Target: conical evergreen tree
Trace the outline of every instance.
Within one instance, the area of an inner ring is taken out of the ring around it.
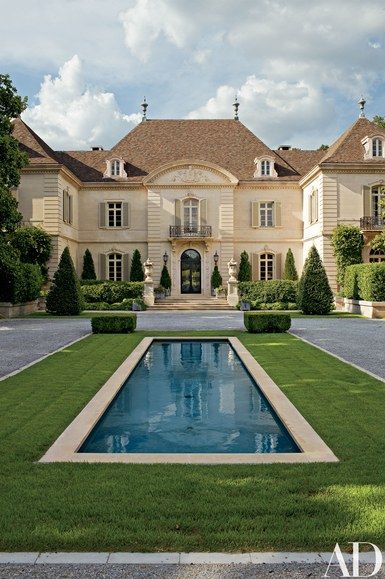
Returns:
[[[222,277],[220,273],[217,265],[215,265],[212,273],[211,280],[211,284],[214,289],[216,289],[222,286]]]
[[[93,258],[91,253],[88,248],[87,250],[86,248],[83,258],[83,268],[81,276],[82,280],[94,280],[96,279],[96,275]]]
[[[313,245],[305,262],[303,272],[300,281],[299,286],[298,305],[304,314],[318,314],[322,315],[330,313],[333,308],[333,294],[329,284],[328,278],[321,259],[315,246]]]
[[[298,281],[298,275],[295,264],[294,256],[292,251],[290,247],[286,254],[285,262],[284,273],[283,279],[296,281],[297,279]]]
[[[249,256],[247,252],[244,250],[241,254],[240,264],[239,269],[238,276],[238,280],[239,282],[246,281],[251,281],[252,279],[252,271],[251,264],[249,260]]]
[[[167,290],[171,290],[171,278],[169,274],[168,269],[166,265],[164,265],[161,274],[160,282],[160,286],[161,286]]]
[[[47,311],[60,315],[73,315],[80,314],[84,307],[84,300],[80,285],[68,247],[66,247],[63,252],[57,269],[54,275],[53,284],[47,296]]]
[[[135,249],[132,259],[131,264],[130,277],[130,281],[135,282],[140,282],[144,280],[144,272],[143,267],[141,261],[141,255],[138,249]]]

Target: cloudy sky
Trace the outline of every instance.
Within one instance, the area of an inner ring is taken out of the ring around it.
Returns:
[[[231,118],[233,97],[238,94],[241,120],[272,148],[285,143],[304,148],[316,148],[322,143],[331,143],[358,115],[357,103],[362,93],[367,101],[367,117],[385,113],[385,4],[382,0],[227,0],[14,0],[0,0],[0,72],[10,74],[20,94],[28,95],[29,107],[23,118],[53,147],[59,149],[87,148],[96,144],[108,148],[140,120],[140,104],[145,94],[149,103],[148,118]]]

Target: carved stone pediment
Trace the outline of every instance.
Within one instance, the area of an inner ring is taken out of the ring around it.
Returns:
[[[187,161],[178,163],[166,165],[149,175],[143,182],[147,185],[165,186],[169,185],[175,188],[179,186],[184,187],[192,186],[219,185],[224,186],[238,183],[237,179],[226,170],[216,166],[202,162],[191,162]]]

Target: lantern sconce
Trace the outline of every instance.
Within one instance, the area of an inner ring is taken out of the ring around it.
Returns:
[[[219,260],[219,256],[217,251],[215,251],[214,257],[213,255],[215,265],[217,265]]]
[[[163,256],[164,265],[166,266],[168,261],[168,257],[169,257],[167,253],[167,252],[166,250]]]

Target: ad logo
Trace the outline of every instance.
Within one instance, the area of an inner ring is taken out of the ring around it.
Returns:
[[[326,571],[324,577],[330,577],[328,573],[331,567],[339,567],[342,577],[366,578],[375,576],[380,570],[382,565],[382,554],[379,548],[374,544],[367,542],[350,542],[353,546],[352,555],[352,571],[350,574],[343,554],[337,542]],[[375,556],[374,561],[374,567],[372,572],[368,575],[360,575],[360,545],[369,545],[371,546]],[[332,561],[336,559],[336,563]]]

